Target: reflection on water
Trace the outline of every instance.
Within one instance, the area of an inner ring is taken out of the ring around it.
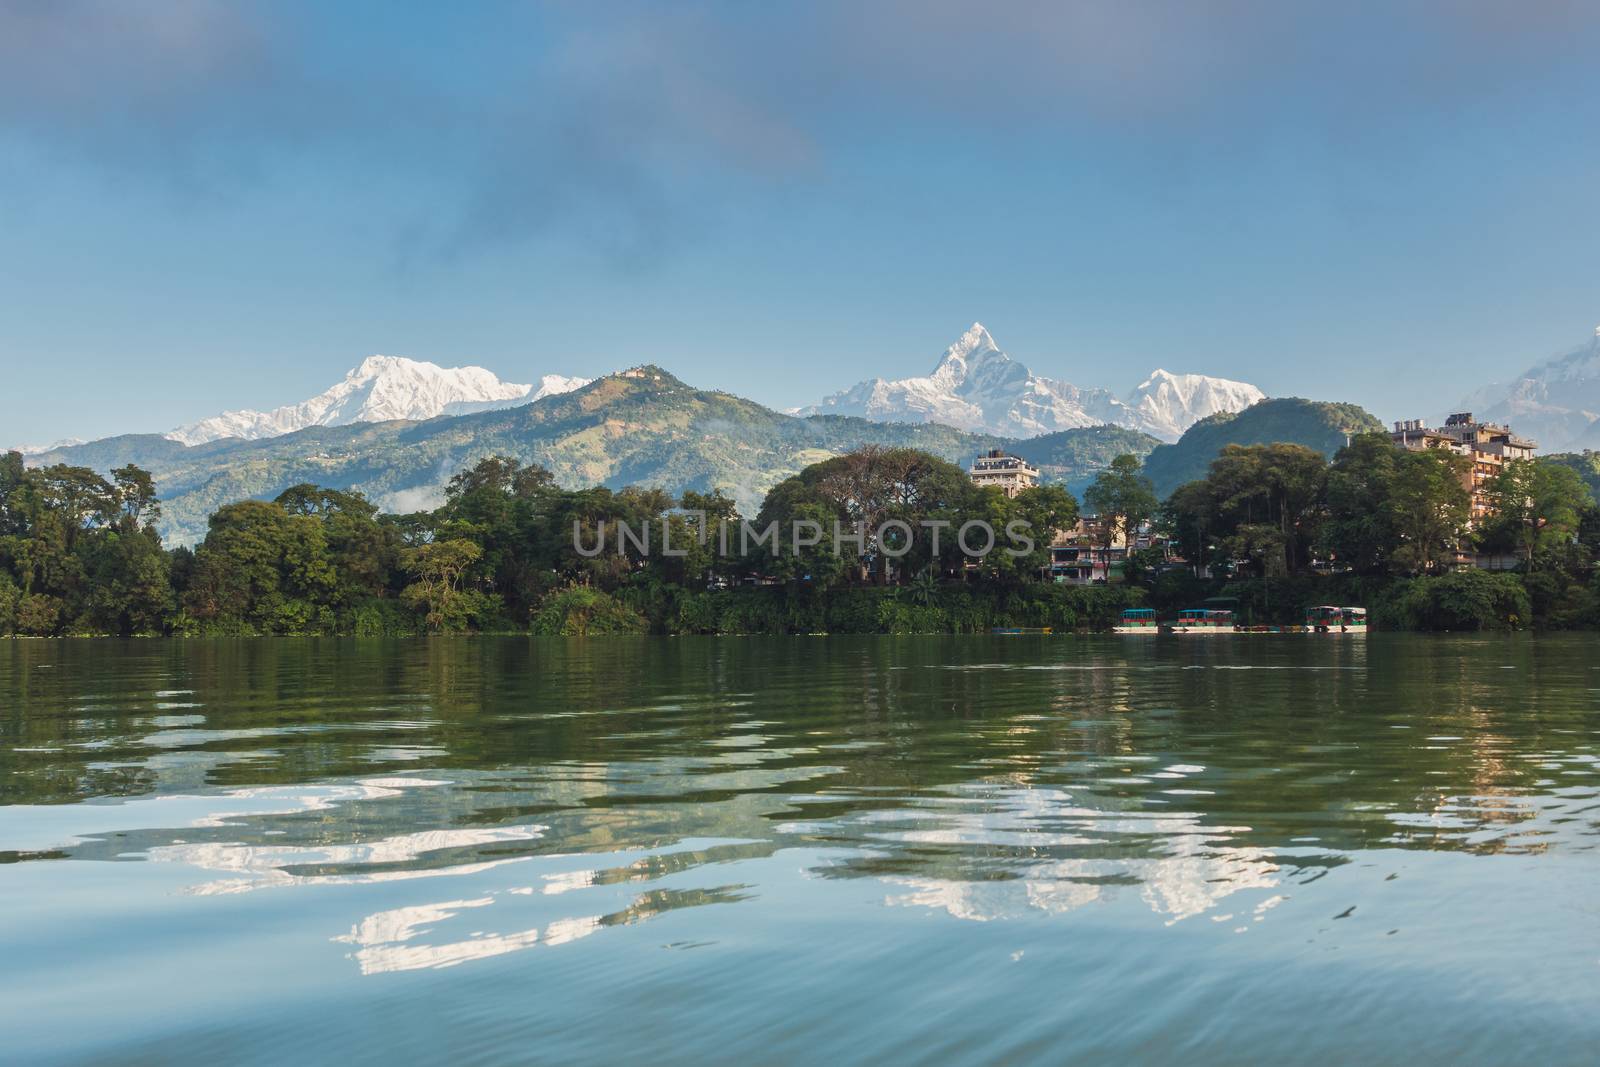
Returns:
[[[1363,642],[1264,636],[1187,641],[1054,638],[342,642],[16,642],[0,647],[0,886],[24,923],[0,934],[0,985],[29,1056],[207,1058],[176,1040],[201,1024],[174,1008],[204,996],[206,1028],[242,1039],[266,1010],[317,1020],[400,996],[446,1053],[476,1041],[495,1060],[541,1029],[526,998],[577,1019],[622,996],[645,1014],[673,1002],[674,1059],[896,1059],[891,1011],[952,997],[984,1011],[955,1021],[930,1058],[961,1061],[1169,1053],[1228,1062],[1226,1032],[1252,1035],[1262,1053],[1297,1059],[1321,1037],[1323,1057],[1419,1036],[1395,1005],[1432,1006],[1441,1043],[1458,1059],[1559,1058],[1600,1033],[1600,917],[1578,886],[1600,884],[1600,683],[1589,638],[1431,640],[1373,635]],[[545,1039],[553,1059],[616,1058],[629,1044],[627,1024]],[[66,1026],[89,974],[113,995],[103,1032]],[[738,1019],[680,999],[687,983],[752,1000]],[[166,987],[119,984],[124,964],[155,965],[189,959]],[[323,1035],[296,1055],[337,1060],[353,1050]],[[1298,1030],[1279,1030],[1250,1003],[1301,1013]],[[428,985],[385,994],[369,983],[434,972]],[[1480,1010],[1451,1017],[1463,980],[1475,981]],[[391,1021],[360,1046],[376,1056],[407,1024]],[[1078,994],[1070,1027],[1054,992]],[[1152,983],[1188,989],[1151,1005]],[[486,1010],[502,1020],[487,1032],[467,1021]]]

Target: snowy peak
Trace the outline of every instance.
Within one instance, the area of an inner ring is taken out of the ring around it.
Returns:
[[[559,395],[575,391],[590,383],[593,379],[552,374],[542,375],[538,384],[527,397],[527,402],[532,402],[548,396]]]
[[[1005,353],[983,325],[975,321],[944,353],[929,375],[898,379],[870,378],[797,413],[851,415],[882,421],[937,422],[968,430],[1023,437],[1106,423],[1138,429],[1172,441],[1197,420],[1217,412],[1241,410],[1265,396],[1248,384],[1200,375],[1154,371],[1125,401],[1106,389],[1081,387],[1037,374]]]
[[[1011,362],[1009,357],[1001,350],[985,327],[981,323],[976,322],[954,343],[948,347],[933,371],[933,377],[941,377],[957,382],[964,381],[971,367],[993,361]]]
[[[1222,412],[1238,412],[1265,398],[1261,390],[1250,384],[1198,374],[1175,374],[1158,368],[1128,396],[1126,402],[1144,421],[1146,430],[1154,435],[1174,439],[1200,419]]]
[[[1537,441],[1544,452],[1600,446],[1600,326],[1593,335],[1571,350],[1537,363],[1515,381],[1490,384],[1465,397],[1456,410],[1469,410],[1483,420],[1510,424],[1514,430]]]
[[[172,430],[166,437],[190,446],[226,437],[256,439],[278,436],[316,425],[334,426],[401,419],[416,420],[514,406],[581,387],[588,380],[546,374],[537,386],[503,382],[492,372],[477,366],[443,368],[433,363],[394,356],[372,355],[325,392],[306,401],[265,412],[250,410],[231,411]]]
[[[882,421],[936,422],[968,430],[1027,436],[1112,421],[1109,415],[1120,403],[1106,391],[1086,390],[1035,375],[1000,349],[986,328],[976,321],[944,352],[929,375],[891,380],[873,377],[800,412],[851,415]]]

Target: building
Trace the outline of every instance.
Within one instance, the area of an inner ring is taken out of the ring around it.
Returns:
[[[1022,491],[1037,486],[1040,471],[1021,458],[1007,454],[1003,450],[995,449],[973,461],[968,473],[974,483],[980,487],[997,486],[1009,497],[1015,497]]]
[[[1391,437],[1398,446],[1413,450],[1441,448],[1470,459],[1472,466],[1462,481],[1471,494],[1471,521],[1474,526],[1492,515],[1494,511],[1489,499],[1489,486],[1508,460],[1531,458],[1537,446],[1533,441],[1517,436],[1508,426],[1477,422],[1469,411],[1449,415],[1442,427],[1429,428],[1420,420],[1396,422]]]
[[[1147,522],[1135,532],[1132,546],[1121,531],[1112,529],[1111,520],[1087,515],[1079,519],[1073,528],[1057,532],[1050,545],[1051,557],[1050,572],[1052,579],[1059,583],[1080,585],[1103,584],[1120,575],[1131,548],[1135,550],[1149,548],[1154,544],[1151,527]]]

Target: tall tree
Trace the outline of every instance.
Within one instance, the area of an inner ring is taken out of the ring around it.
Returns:
[[[1528,568],[1533,570],[1538,552],[1572,540],[1578,532],[1581,516],[1591,498],[1580,476],[1567,466],[1530,459],[1507,461],[1487,489],[1494,516],[1485,532],[1490,540],[1499,537],[1514,544],[1522,555]]]
[[[246,501],[224,506],[210,517],[207,537],[196,550],[193,576],[185,601],[191,616],[221,631],[276,634],[328,632],[335,626],[334,599],[338,581],[322,523],[313,515],[293,514],[276,502]]]
[[[1156,515],[1159,505],[1152,482],[1142,474],[1140,460],[1132,455],[1122,455],[1115,458],[1108,468],[1099,473],[1084,494],[1084,505],[1104,522],[1104,547],[1108,552],[1119,537],[1131,549],[1138,528]]]
[[[1385,572],[1398,539],[1395,513],[1386,505],[1392,495],[1400,453],[1386,433],[1368,433],[1354,436],[1348,445],[1338,452],[1328,472],[1325,492],[1329,517],[1322,530],[1322,550],[1359,573],[1376,574]]]
[[[1465,483],[1471,472],[1471,460],[1442,449],[1427,449],[1418,451],[1399,451],[1387,498],[1373,499],[1371,505],[1384,511],[1390,519],[1397,538],[1390,554],[1394,567],[1410,574],[1429,573],[1448,567],[1459,544],[1466,538],[1471,514],[1471,495]]]
[[[415,580],[404,592],[405,599],[424,612],[428,628],[434,632],[452,632],[465,629],[474,614],[483,608],[482,598],[463,589],[463,579],[467,571],[483,555],[479,546],[465,538],[435,542],[405,551],[405,564]]]
[[[1205,479],[1174,492],[1167,509],[1168,519],[1180,527],[1184,544],[1193,531],[1203,527],[1231,561],[1248,561],[1264,575],[1293,574],[1308,561],[1321,532],[1327,464],[1320,452],[1292,444],[1228,445],[1213,462]]]

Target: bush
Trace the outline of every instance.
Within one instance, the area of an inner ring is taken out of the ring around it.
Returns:
[[[33,594],[21,598],[16,608],[15,625],[17,633],[30,636],[53,636],[58,630],[64,605],[58,598],[42,594]]]
[[[614,634],[635,634],[649,632],[649,623],[645,617],[606,593],[587,586],[574,586],[549,593],[534,611],[531,623],[531,633],[538,635],[561,636],[580,636]]]
[[[1517,575],[1476,570],[1463,570],[1436,577],[1422,577],[1394,583],[1373,607],[1374,623],[1386,629],[1441,631],[1470,631],[1515,629],[1527,625],[1533,612],[1528,592]]]
[[[417,613],[395,599],[373,598],[362,599],[345,618],[340,619],[340,631],[359,637],[413,635],[421,632],[423,628],[422,620]]]
[[[21,600],[21,593],[5,574],[0,573],[0,636],[9,635],[15,632],[17,611]]]

